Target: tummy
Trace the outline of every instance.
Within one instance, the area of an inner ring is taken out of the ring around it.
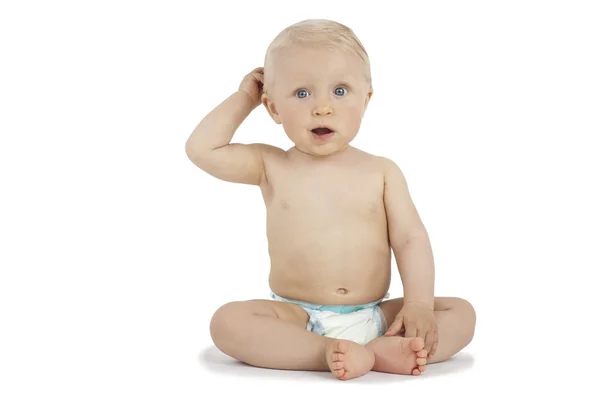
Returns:
[[[302,216],[280,219],[268,224],[267,231],[271,261],[270,286],[275,293],[281,296],[318,304],[358,304],[370,302],[383,297],[389,288],[391,256],[387,233],[387,226],[384,215],[373,215],[368,219],[347,215],[343,217],[329,214],[327,218],[310,218]]]

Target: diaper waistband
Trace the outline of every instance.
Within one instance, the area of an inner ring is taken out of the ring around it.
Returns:
[[[285,298],[277,295],[271,291],[271,298],[281,301],[289,302],[300,306],[307,309],[318,311],[329,311],[340,314],[347,314],[358,311],[363,309],[372,308],[380,303],[389,297],[389,292],[383,298],[369,303],[356,305],[322,305],[316,304]]]

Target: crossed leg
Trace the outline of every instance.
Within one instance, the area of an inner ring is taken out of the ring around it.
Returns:
[[[417,363],[417,358],[424,360],[423,343],[421,338],[380,337],[363,346],[348,340],[325,337],[306,330],[308,315],[302,308],[294,304],[265,300],[248,300],[228,303],[218,309],[212,317],[210,325],[211,336],[217,348],[230,356],[248,364],[264,368],[331,371],[336,378],[345,380],[363,375],[372,369],[377,371],[417,375],[424,370],[424,364]],[[464,300],[455,298],[435,298],[435,314],[438,322],[439,342],[436,354],[428,362],[433,363],[448,359],[468,344],[473,336],[475,316],[472,306]],[[403,298],[382,302],[380,306],[387,324],[392,322],[403,305]],[[403,369],[398,369],[398,359],[403,362]],[[390,361],[389,354],[396,355]]]
[[[436,297],[434,303],[434,312],[437,321],[438,335],[438,345],[435,354],[425,360],[430,364],[447,360],[468,345],[473,338],[476,320],[475,310],[469,302],[463,299],[450,297]],[[401,335],[392,337],[379,337],[368,343],[366,347],[371,349],[375,354],[374,370],[382,372],[399,373],[409,373],[409,369],[414,368],[412,374],[417,375],[425,370],[425,361],[424,341],[420,338],[404,338],[402,332]],[[382,302],[379,306],[384,314],[387,329],[403,307],[403,298],[399,298]]]
[[[212,317],[210,325],[211,336],[217,348],[226,354],[247,364],[264,368],[325,371],[330,370],[335,377],[342,380],[347,380],[366,374],[373,366],[375,359],[373,352],[365,347],[348,340],[328,338],[309,331],[305,328],[309,318],[306,312],[299,306],[294,304],[269,300],[247,300],[228,303],[220,307]]]

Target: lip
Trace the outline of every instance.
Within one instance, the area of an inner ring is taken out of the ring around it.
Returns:
[[[322,134],[320,135],[310,131],[313,138],[318,141],[325,141],[327,140],[336,134],[336,132],[330,128],[325,126],[322,126],[322,128],[327,128],[331,130],[331,132],[326,134]],[[317,128],[312,128],[315,129]]]
[[[312,130],[320,128],[326,128],[332,131],[333,132],[335,132],[335,128],[334,130],[331,126],[325,125],[318,125],[320,126],[316,126],[310,129],[309,129],[312,133]]]

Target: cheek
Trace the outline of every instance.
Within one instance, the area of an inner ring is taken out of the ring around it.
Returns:
[[[279,113],[281,121],[282,126],[284,130],[289,138],[295,141],[302,137],[303,130],[306,125],[306,118],[303,118],[302,114],[300,110],[289,107],[282,107]]]
[[[349,125],[355,126],[360,125],[362,118],[362,112],[363,112],[362,108],[358,105],[353,105],[347,108],[347,114],[344,119],[346,120]]]
[[[298,107],[294,108],[289,107],[285,107],[281,110],[280,114],[283,124],[289,125],[290,127],[298,129],[298,125],[302,125],[306,118],[303,116],[302,111]]]

